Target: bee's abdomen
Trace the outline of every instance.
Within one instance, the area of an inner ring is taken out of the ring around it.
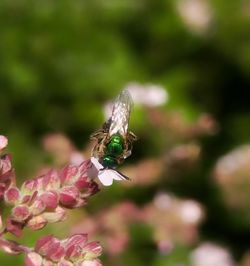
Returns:
[[[110,155],[105,155],[102,159],[102,161],[101,162],[104,168],[115,168],[118,164],[118,163],[117,159],[113,157]]]

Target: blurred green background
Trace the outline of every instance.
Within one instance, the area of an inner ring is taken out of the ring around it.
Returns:
[[[223,0],[91,0],[32,1],[16,0],[1,0],[0,8],[0,133],[9,137],[9,150],[13,155],[19,183],[24,179],[31,176],[45,164],[53,164],[42,147],[42,138],[49,133],[62,132],[71,140],[78,149],[83,149],[88,143],[90,134],[102,125],[104,119],[103,106],[105,102],[114,98],[122,88],[132,81],[142,84],[153,83],[164,87],[169,96],[169,102],[159,108],[162,113],[179,112],[187,124],[195,123],[201,113],[209,113],[217,121],[218,130],[216,135],[190,139],[198,142],[202,149],[202,157],[193,171],[180,171],[177,181],[162,182],[145,188],[129,188],[121,195],[123,188],[118,185],[101,192],[93,202],[92,211],[102,207],[102,202],[106,200],[106,206],[128,198],[139,205],[145,203],[152,198],[158,190],[170,191],[179,197],[194,199],[204,206],[206,217],[199,229],[199,239],[215,242],[227,247],[235,261],[241,261],[250,246],[250,223],[248,215],[249,197],[238,214],[223,197],[223,189],[214,180],[212,172],[216,163],[220,157],[239,146],[250,142],[250,2],[246,0],[231,1]],[[148,239],[147,230],[137,226],[134,230],[138,232],[132,243],[122,255],[126,265],[189,265],[186,258],[191,251],[198,243],[177,248],[168,255],[161,255]],[[132,116],[131,128],[140,138],[134,149],[133,156],[128,160],[130,165],[148,157],[159,156],[171,147],[185,143],[185,133],[181,138],[170,143],[168,132],[153,133],[144,109],[136,106]],[[7,257],[1,254],[1,265],[18,262],[22,266],[22,258]],[[248,174],[242,182],[244,188],[250,193],[249,179]],[[106,265],[124,265],[114,261],[107,259]],[[236,190],[234,195],[241,195],[241,190]]]

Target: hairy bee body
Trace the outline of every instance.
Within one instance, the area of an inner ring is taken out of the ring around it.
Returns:
[[[131,154],[132,148],[132,143],[138,138],[132,132],[128,131],[128,127],[131,109],[132,107],[132,100],[130,94],[124,89],[119,95],[113,107],[112,114],[108,121],[104,123],[102,129],[98,130],[98,131],[91,135],[91,138],[96,140],[96,144],[93,149],[92,154],[103,166],[105,168],[116,168],[120,164]]]

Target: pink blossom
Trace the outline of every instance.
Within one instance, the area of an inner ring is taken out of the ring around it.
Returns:
[[[80,265],[81,266],[102,266],[99,260],[87,260],[83,261]]]
[[[63,206],[67,207],[72,208],[76,205],[78,200],[80,196],[79,190],[74,186],[66,186],[68,187],[64,187],[60,192],[60,202]]]
[[[4,198],[5,202],[9,204],[14,205],[17,203],[20,198],[20,192],[18,188],[14,187],[10,187],[9,189],[5,191]]]
[[[87,173],[90,166],[89,161],[85,161],[78,166],[72,165],[65,168],[62,172],[50,171],[43,175],[25,182],[22,186],[20,192],[18,188],[13,185],[4,192],[6,202],[13,205],[11,218],[15,224],[14,228],[12,222],[10,222],[6,229],[13,233],[19,232],[19,228],[26,226],[34,230],[42,229],[48,223],[53,223],[61,221],[65,219],[66,215],[64,208],[76,208],[85,205],[88,198],[99,190],[97,183],[88,177]],[[18,228],[16,227],[16,223],[19,223]]]
[[[46,226],[48,222],[45,218],[40,215],[39,216],[35,216],[33,217],[29,220],[28,221],[26,225],[27,225],[27,227],[33,230],[37,230],[41,229],[45,226]]]
[[[19,205],[15,207],[12,210],[12,219],[18,222],[20,222],[24,221],[29,217],[30,213],[29,208],[25,205]]]
[[[60,240],[56,238],[51,235],[42,237],[37,241],[35,248],[35,253],[44,259],[49,266],[49,262],[56,262],[58,266],[84,265],[86,264],[82,264],[84,261],[96,263],[98,262],[100,264],[88,264],[91,265],[101,265],[96,258],[101,255],[102,250],[98,242],[93,242],[87,243],[87,234],[77,234],[79,235],[74,235],[64,240]],[[38,258],[40,257],[32,255],[32,257]]]
[[[15,173],[13,168],[12,167],[11,156],[7,155],[3,155],[5,156],[0,157],[0,199],[2,199],[4,195],[4,193],[11,185],[15,183]]]
[[[22,223],[15,221],[9,217],[8,219],[7,217],[6,226],[6,230],[16,236],[19,237],[22,235],[22,230],[24,226],[23,223]]]
[[[8,144],[8,140],[5,136],[1,135],[0,136],[0,151],[6,148]]]
[[[0,241],[0,249],[10,254],[14,254],[25,253],[25,266],[63,266],[86,265],[101,265],[97,259],[100,256],[102,249],[98,242],[88,242],[87,234],[80,234],[74,235],[64,240],[60,240],[52,236],[46,236],[39,239],[34,249],[19,245],[18,243],[1,238],[6,233],[10,233],[18,237],[22,236],[22,230],[27,227],[33,230],[38,230],[43,228],[49,223],[54,223],[62,221],[66,218],[66,209],[76,208],[85,205],[89,197],[93,195],[99,191],[97,183],[88,175],[88,171],[91,166],[90,160],[85,161],[77,165],[70,165],[65,167],[63,171],[51,170],[44,174],[30,180],[25,181],[19,190],[15,183],[15,173],[12,167],[11,157],[7,155],[0,157],[0,199],[4,199],[7,204],[11,205],[10,217],[7,217],[5,224],[3,223],[0,215],[0,226],[1,230]],[[7,146],[7,139],[0,137],[0,151]]]
[[[25,265],[28,266],[42,266],[42,257],[38,254],[34,252],[32,252],[28,253],[25,257]]]

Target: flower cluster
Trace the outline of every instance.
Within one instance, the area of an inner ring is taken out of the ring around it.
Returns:
[[[2,155],[0,158],[0,199],[3,199],[4,193],[9,187],[10,185],[15,183],[15,175],[14,170],[12,167],[11,160],[11,156],[9,155]],[[8,139],[4,136],[0,135],[0,153],[7,147],[8,143]]]
[[[66,239],[60,241],[60,240],[52,236],[45,236],[41,238],[37,241],[36,245],[33,251],[27,253],[25,260],[27,266],[51,266],[55,265],[62,266],[71,266],[75,265],[80,266],[102,266],[97,258],[99,256],[100,256],[102,249],[98,242],[87,242],[87,235],[83,234],[77,234],[79,235],[74,235]]]
[[[4,201],[13,206],[10,217],[8,218],[6,226],[7,231],[12,233],[17,236],[20,236],[22,228],[26,226],[34,230],[42,229],[47,223],[53,223],[61,221],[65,218],[65,208],[76,208],[85,205],[88,197],[94,194],[98,191],[98,184],[89,178],[87,174],[90,162],[85,160],[81,165],[77,166],[69,165],[61,173],[53,170],[42,176],[29,180],[25,181],[20,190],[16,186],[12,185],[4,192]]]
[[[0,249],[10,254],[16,254],[25,253],[26,257],[25,262],[27,266],[70,266],[74,265],[81,266],[100,266],[101,264],[97,258],[101,253],[101,248],[98,242],[87,242],[87,235],[83,234],[78,234],[61,241],[52,236],[45,236],[38,240],[35,249],[20,245],[16,242],[3,238],[4,234],[8,232],[13,234],[19,238],[22,234],[23,227],[27,227],[33,230],[41,229],[49,223],[53,223],[61,221],[66,218],[66,209],[71,209],[81,207],[85,205],[89,197],[93,195],[99,191],[98,184],[90,177],[90,173],[93,167],[91,161],[87,160],[78,165],[70,165],[66,167],[61,171],[52,170],[41,176],[25,181],[20,189],[16,186],[15,177],[15,172],[12,166],[11,157],[8,155],[3,155],[0,159],[0,198],[7,204],[12,206],[10,215],[7,217],[5,222],[2,222],[2,218],[0,214]],[[6,148],[8,142],[7,138],[0,136],[0,153]]]

